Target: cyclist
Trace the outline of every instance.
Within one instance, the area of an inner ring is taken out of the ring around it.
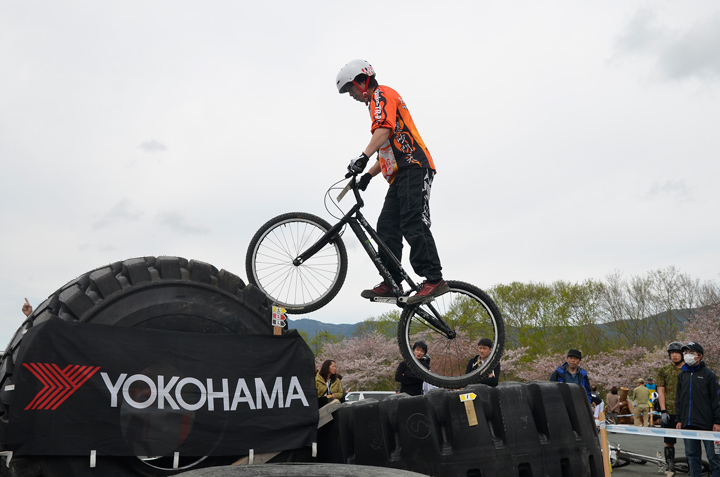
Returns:
[[[354,99],[368,106],[372,121],[370,141],[360,156],[351,160],[348,170],[355,173],[362,172],[373,154],[378,153],[378,159],[360,179],[357,186],[364,191],[373,177],[381,173],[390,184],[377,225],[377,232],[381,239],[398,259],[402,258],[403,236],[410,246],[410,262],[415,272],[426,279],[421,288],[407,303],[412,305],[426,302],[449,291],[449,285],[443,280],[440,261],[431,229],[429,204],[431,184],[436,171],[433,159],[418,132],[407,107],[401,96],[394,90],[377,82],[374,69],[367,61],[358,59],[350,62],[341,69],[336,78],[336,85],[341,94],[348,93]],[[394,297],[390,284],[384,282],[371,289],[361,292],[362,298]],[[380,259],[402,291],[400,271],[380,248]]]
[[[678,376],[684,364],[682,350],[683,344],[679,342],[672,342],[667,346],[667,351],[670,363],[664,366],[658,370],[658,399],[661,415],[661,427],[674,429],[676,424],[675,405],[676,391]],[[664,452],[668,472],[674,472],[675,450],[676,438],[672,437],[664,437],[664,441],[665,445]]]

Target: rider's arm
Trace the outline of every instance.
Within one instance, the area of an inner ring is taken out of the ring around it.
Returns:
[[[373,177],[377,175],[381,172],[381,168],[380,161],[376,161],[368,170],[368,172]]]
[[[667,410],[666,406],[665,397],[666,397],[665,392],[665,387],[658,386],[657,390],[658,394],[658,401],[661,410]]]
[[[378,151],[383,144],[387,141],[391,134],[392,130],[388,128],[377,128],[373,133],[371,139],[364,152],[369,158]],[[378,166],[378,173],[379,171],[379,164]]]

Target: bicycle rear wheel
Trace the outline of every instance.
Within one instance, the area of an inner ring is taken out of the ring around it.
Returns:
[[[321,250],[298,266],[293,263],[296,257],[310,246],[317,242],[331,227],[325,220],[314,215],[300,212],[284,214],[270,220],[259,229],[251,240],[246,256],[246,271],[250,282],[262,290],[268,297],[272,303],[286,309],[287,313],[300,314],[311,312],[323,307],[335,297],[344,282],[347,271],[347,254],[344,244],[339,236],[323,246]]]
[[[690,474],[688,462],[686,457],[677,457],[675,460],[675,471],[677,475],[688,475]],[[701,460],[701,469],[702,475],[711,475],[711,469],[709,463],[705,460]]]
[[[504,348],[505,332],[503,319],[497,306],[485,292],[470,284],[457,281],[447,281],[451,291],[424,305],[406,307],[401,316],[398,326],[398,342],[402,356],[412,371],[427,382],[436,386],[453,389],[461,388],[469,384],[476,383],[489,375],[500,361]],[[477,344],[480,338],[488,338],[494,343],[486,362],[476,367],[469,373],[465,372],[469,361],[477,354]],[[414,355],[412,345],[416,340],[424,340],[428,347],[428,355],[431,359],[430,369],[425,368]],[[434,309],[455,334],[450,338],[431,323]]]

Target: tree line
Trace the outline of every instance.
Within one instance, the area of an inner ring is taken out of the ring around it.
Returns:
[[[583,350],[585,364],[596,363],[599,386],[604,389],[605,383],[615,377],[624,379],[622,369],[636,375],[643,366],[647,371],[615,385],[630,385],[635,378],[648,373],[663,360],[665,347],[668,342],[687,337],[694,326],[704,331],[696,339],[702,343],[720,335],[719,313],[720,287],[716,282],[696,280],[672,266],[627,278],[616,272],[601,281],[591,280],[576,283],[557,281],[550,283],[513,283],[496,285],[487,291],[502,312],[506,326],[506,352],[503,361],[503,379],[524,380],[541,378],[545,373],[564,361],[564,353],[573,348]],[[320,362],[324,359],[335,359],[348,382],[370,389],[393,389],[392,376],[400,358],[395,339],[400,310],[392,310],[360,322],[350,339],[324,332],[315,336],[304,336]],[[376,349],[377,364],[373,364],[373,351],[362,352],[365,346]],[[352,353],[363,355],[361,360],[354,360]],[[350,355],[343,350],[353,350]]]

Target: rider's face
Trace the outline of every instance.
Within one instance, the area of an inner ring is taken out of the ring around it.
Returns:
[[[568,368],[571,370],[576,370],[581,360],[578,358],[574,356],[568,356],[567,358]]]
[[[351,97],[357,101],[365,103],[365,97],[364,97],[362,92],[353,84],[351,84],[348,88],[348,92]]]
[[[413,351],[417,359],[420,359],[424,357],[425,353],[422,348],[418,347],[416,347]]]
[[[677,351],[673,351],[669,353],[669,357],[672,363],[674,364],[678,364],[683,362],[683,356],[681,352]]]

